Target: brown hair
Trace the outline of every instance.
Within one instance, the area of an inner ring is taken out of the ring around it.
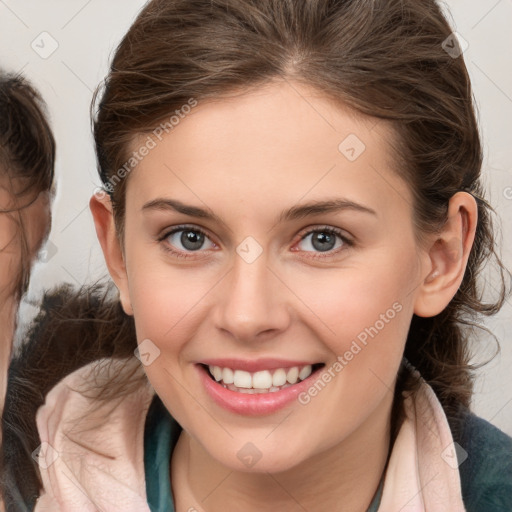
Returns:
[[[15,288],[12,292],[19,298],[27,290],[29,279],[32,256],[29,248],[21,215],[21,209],[30,205],[42,191],[50,191],[53,183],[55,156],[55,141],[47,119],[45,105],[39,93],[20,75],[6,74],[0,71],[0,176],[5,176],[9,194],[13,200],[13,208],[0,210],[0,214],[13,214],[17,216],[22,252],[20,271],[15,280]]]

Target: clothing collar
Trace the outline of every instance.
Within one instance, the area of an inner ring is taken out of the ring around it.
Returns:
[[[170,491],[169,464],[171,451],[179,435],[179,425],[169,416],[161,415],[156,424],[157,445],[153,447],[144,433],[149,410],[155,397],[154,391],[147,381],[132,393],[114,401],[97,402],[89,395],[83,393],[85,385],[108,379],[122,371],[126,366],[126,360],[100,360],[70,374],[52,389],[37,413],[36,420],[42,446],[39,456],[40,471],[43,483],[43,493],[36,503],[35,512],[56,511],[152,512],[169,511]],[[372,505],[379,512],[424,512],[434,510],[438,512],[464,512],[455,448],[447,420],[441,405],[431,388],[418,374],[421,384],[418,390],[404,397],[405,417],[394,443],[383,482],[382,496],[377,496]]]

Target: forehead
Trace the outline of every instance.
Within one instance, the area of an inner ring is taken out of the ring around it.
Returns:
[[[157,197],[170,196],[197,204],[203,203],[215,209],[225,210],[234,205],[247,208],[247,212],[238,210],[242,214],[265,214],[302,199],[311,200],[341,195],[351,200],[372,205],[374,209],[387,210],[400,208],[410,215],[411,195],[407,185],[398,177],[392,148],[394,135],[390,126],[378,120],[360,115],[333,103],[316,91],[295,83],[284,82],[271,84],[257,91],[198,104],[159,140],[151,133],[151,149],[139,161],[130,176],[127,191],[127,207],[141,209],[144,203]],[[147,133],[136,140],[131,151],[138,152],[149,141]]]

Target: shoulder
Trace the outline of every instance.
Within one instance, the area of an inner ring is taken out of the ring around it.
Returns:
[[[512,438],[484,419],[465,409],[460,416],[456,435],[454,435],[454,441],[458,444],[459,468],[463,497],[468,512],[487,512],[512,511]]]
[[[45,402],[48,394],[67,376],[92,362],[105,358],[129,358],[137,344],[132,319],[125,316],[119,304],[114,300],[109,286],[89,286],[78,289],[65,285],[45,293],[40,305],[39,313],[29,326],[9,368],[7,393],[2,420],[2,434],[3,442],[0,448],[0,494],[4,494],[9,510],[30,510],[41,489],[39,468],[32,455],[41,443],[36,423],[36,413]]]
[[[112,379],[124,374],[132,380],[137,371],[144,373],[139,361],[134,357],[130,360],[103,359],[82,367],[69,375],[48,393],[45,403],[37,412],[36,420],[41,442],[45,447],[38,455],[43,488],[35,510],[53,510],[57,502],[62,510],[88,509],[92,502],[98,510],[137,510],[149,512],[146,501],[143,459],[143,430],[146,417],[154,392],[147,379],[137,379],[138,386],[131,392],[109,397],[103,392],[111,386]]]

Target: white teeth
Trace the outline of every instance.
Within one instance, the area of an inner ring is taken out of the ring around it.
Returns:
[[[273,383],[273,378],[268,370],[260,371],[253,374],[252,379],[252,387],[259,389],[267,389],[271,387]]]
[[[232,384],[234,381],[234,373],[232,369],[228,368],[224,368],[222,372],[222,379],[225,384]]]
[[[307,365],[300,370],[299,375],[300,380],[304,380],[311,375],[312,371],[312,367],[311,365]]]
[[[217,366],[209,366],[210,373],[213,375],[216,381],[220,381],[222,378],[223,372],[221,368]]]
[[[242,370],[235,370],[234,375],[234,385],[239,388],[248,388],[246,389],[252,388],[252,377],[250,373]]]
[[[299,371],[298,367],[293,367],[288,370],[286,378],[288,383],[293,384],[297,383],[299,375]]]
[[[278,387],[282,386],[286,383],[287,379],[286,371],[282,368],[275,370],[275,371],[272,377],[272,384],[274,387]]]
[[[209,370],[214,379],[227,389],[244,393],[252,394],[274,392],[279,391],[309,377],[312,372],[312,365],[307,365],[303,367],[280,368],[272,371],[266,370],[252,373],[242,370],[234,370],[230,368],[223,368],[218,366],[210,365]]]

